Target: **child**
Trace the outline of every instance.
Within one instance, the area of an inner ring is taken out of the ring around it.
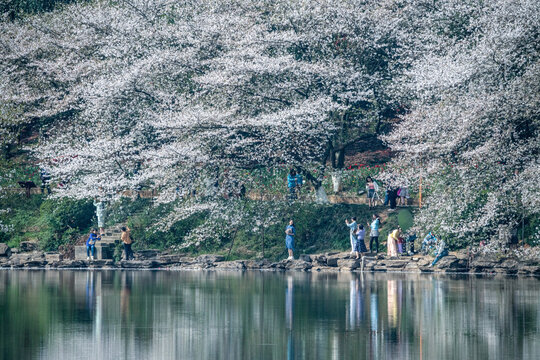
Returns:
[[[397,244],[397,249],[399,254],[403,254],[403,248],[404,240],[403,235],[401,235],[398,237]]]
[[[355,250],[356,259],[358,259],[360,254],[366,252],[367,252],[367,250],[364,239],[365,239],[365,230],[363,225],[359,225],[359,226],[356,232],[356,239],[355,246],[354,250]]]

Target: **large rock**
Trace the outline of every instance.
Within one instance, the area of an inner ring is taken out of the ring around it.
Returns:
[[[11,255],[11,250],[8,245],[4,243],[0,243],[0,257],[10,257]]]
[[[35,252],[21,253],[12,255],[9,260],[8,264],[12,267],[40,267],[46,265],[45,257],[44,253],[36,251]]]
[[[110,268],[114,267],[114,260],[110,259],[103,259],[99,260],[89,261],[87,265],[89,269],[90,268]]]
[[[312,259],[310,255],[305,254],[301,254],[299,257],[299,260],[306,261],[306,262],[310,262],[311,264],[312,260]]]
[[[238,261],[234,261],[220,262],[216,263],[215,269],[226,270],[244,270],[246,267],[244,263],[244,261],[236,260]]]
[[[495,266],[495,272],[507,274],[517,274],[519,270],[520,266],[520,264],[514,259],[508,259]]]
[[[445,272],[468,272],[467,261],[466,259],[460,259],[453,255],[449,255],[442,258],[436,263],[435,268],[445,270]]]
[[[38,244],[34,242],[28,241],[22,241],[24,242],[20,242],[19,247],[20,252],[30,252],[34,251],[38,249]]]
[[[213,263],[220,262],[225,260],[225,257],[221,255],[209,254],[205,254],[207,255],[201,255],[197,257],[197,262],[199,263],[203,263],[208,264]]]
[[[159,250],[151,249],[146,249],[148,250],[143,250],[137,251],[134,255],[137,260],[142,260],[157,259],[157,258],[160,253],[160,251]]]
[[[87,266],[87,262],[82,260],[64,260],[64,261],[57,263],[53,264],[58,268],[75,268],[73,269],[82,268],[86,268]]]
[[[494,272],[494,268],[499,264],[499,261],[494,261],[487,259],[474,259],[470,264],[470,272],[477,273],[489,272],[490,273]]]
[[[48,263],[58,262],[62,260],[63,258],[62,254],[53,252],[49,252],[45,253],[45,259],[47,262]]]
[[[375,259],[366,257],[365,259],[364,257],[364,271],[374,271],[374,269],[377,265],[377,260]]]
[[[312,266],[311,262],[304,261],[302,260],[293,260],[287,262],[287,269],[299,271],[306,271],[312,268]]]
[[[42,260],[37,259],[35,260],[31,260],[24,263],[24,267],[31,268],[39,268],[44,267],[47,263],[45,259],[40,259]]]
[[[409,260],[405,259],[396,259],[394,260],[387,260],[385,261],[387,269],[387,270],[392,271],[398,270],[403,268],[408,264]]]
[[[166,255],[160,255],[158,258],[159,262],[160,261],[165,265],[181,264],[185,256],[181,254],[168,254]]]
[[[244,264],[247,269],[255,270],[260,269],[268,269],[271,267],[272,263],[267,259],[259,259],[257,260],[250,260],[244,261]]]
[[[402,270],[406,272],[411,272],[416,273],[420,272],[419,266],[417,261],[409,261],[405,267]]]
[[[337,267],[338,265],[338,260],[340,260],[341,259],[337,256],[333,255],[333,256],[326,257],[326,265],[330,267]]]
[[[518,274],[540,276],[540,266],[538,265],[524,264],[519,266]]]
[[[360,267],[361,263],[361,259],[339,259],[337,262],[337,266],[342,270],[347,270],[351,271],[356,269]]]
[[[327,259],[326,255],[322,254],[318,255],[313,255],[312,258],[316,264],[322,266],[326,266],[327,264]]]
[[[131,261],[120,261],[119,265],[123,268],[157,268],[163,265],[162,264],[162,263],[156,260],[133,260]]]

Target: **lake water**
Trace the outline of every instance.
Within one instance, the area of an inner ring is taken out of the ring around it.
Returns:
[[[242,272],[104,271],[0,271],[0,359],[386,359],[540,359],[540,280],[532,278],[418,275],[412,274],[355,274]]]

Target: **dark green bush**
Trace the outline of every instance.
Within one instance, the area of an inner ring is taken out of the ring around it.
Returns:
[[[40,246],[45,250],[57,250],[60,245],[72,243],[80,236],[81,232],[87,232],[92,224],[95,210],[92,201],[86,200],[79,200],[63,199],[61,200],[46,200],[41,204],[40,211],[40,218],[39,223],[43,229],[39,237]]]
[[[51,11],[57,7],[66,4],[77,2],[82,2],[87,0],[7,0],[0,2],[0,14],[8,14],[9,18],[12,20],[19,18],[26,14],[32,14]]]

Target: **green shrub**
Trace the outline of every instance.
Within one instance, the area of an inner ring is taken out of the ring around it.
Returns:
[[[87,232],[92,224],[95,210],[92,201],[86,200],[79,200],[63,199],[61,200],[45,200],[40,207],[40,218],[39,223],[43,230],[40,234],[39,242],[41,247],[45,250],[57,250],[60,245],[72,243],[80,236],[81,232]]]
[[[413,225],[413,221],[414,222],[412,213],[407,209],[401,209],[398,213],[398,222],[400,226],[404,232],[408,231]]]

